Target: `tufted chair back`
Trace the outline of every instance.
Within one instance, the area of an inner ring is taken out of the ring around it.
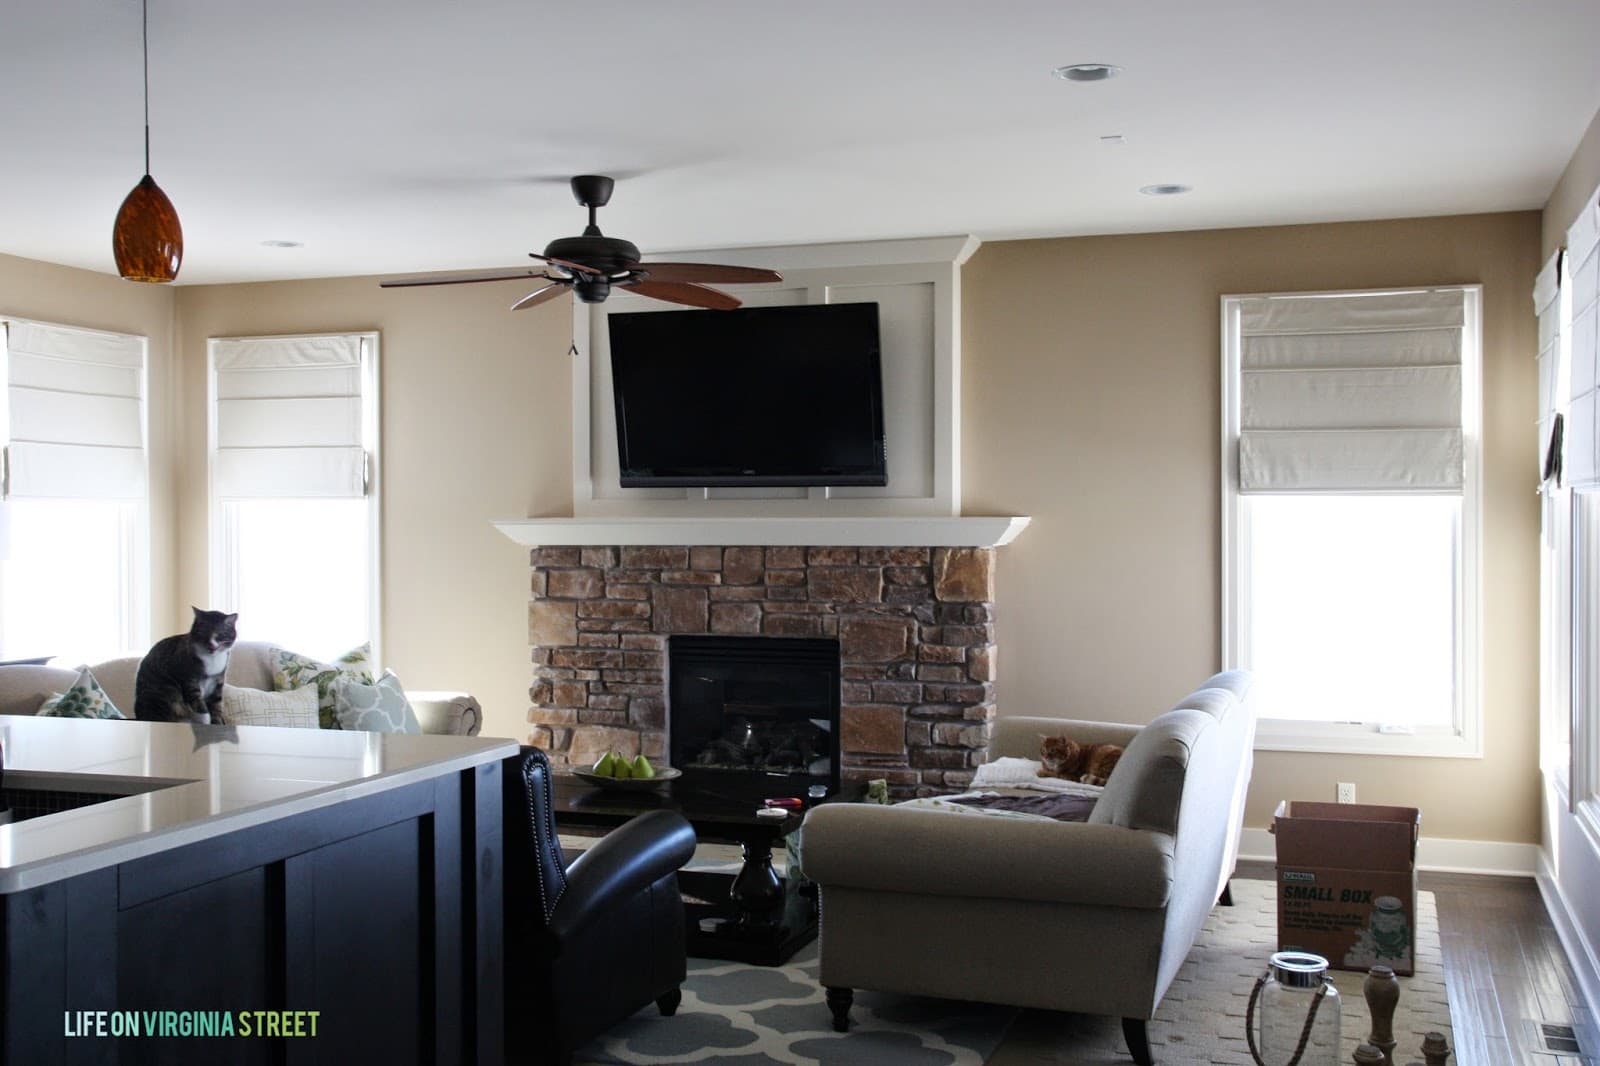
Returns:
[[[506,840],[504,918],[508,946],[506,958],[506,1022],[507,1063],[516,1066],[570,1066],[577,1048],[654,1000],[662,1016],[677,1009],[686,975],[684,904],[677,885],[677,871],[693,857],[696,841],[692,826],[677,812],[653,809],[608,832],[568,865],[557,838],[554,773],[545,752],[526,746],[503,764],[501,786]]]
[[[546,752],[536,748],[523,748],[521,771],[528,810],[528,823],[533,873],[530,886],[535,904],[546,923],[550,921],[566,887],[565,863],[560,846],[553,812],[552,771]]]

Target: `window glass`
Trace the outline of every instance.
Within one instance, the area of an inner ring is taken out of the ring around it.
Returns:
[[[53,656],[70,666],[143,653],[139,621],[138,541],[140,505],[126,501],[38,499],[15,499],[0,507],[6,514],[6,553],[0,571],[0,659]]]
[[[1275,718],[1306,721],[1367,722],[1416,728],[1451,726],[1455,718],[1456,682],[1455,584],[1460,497],[1319,495],[1247,497],[1247,662],[1261,686],[1261,704]]]
[[[362,498],[346,499],[280,499],[224,501],[224,546],[234,592],[229,609],[238,611],[240,639],[267,641],[314,657],[329,658],[370,639],[368,501]]]

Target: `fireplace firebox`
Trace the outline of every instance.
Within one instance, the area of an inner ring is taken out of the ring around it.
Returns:
[[[806,795],[811,786],[822,786],[831,796],[840,785],[840,645],[838,640],[749,636],[672,636],[668,642],[668,709],[670,762],[685,774],[685,783],[707,791],[752,798]]]

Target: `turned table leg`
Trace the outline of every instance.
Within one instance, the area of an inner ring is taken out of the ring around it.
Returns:
[[[772,865],[770,841],[750,842],[742,843],[743,863],[729,891],[729,898],[733,906],[735,918],[742,925],[772,925],[780,918],[784,897],[782,883]]]

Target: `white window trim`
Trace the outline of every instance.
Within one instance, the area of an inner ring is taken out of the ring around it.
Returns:
[[[1572,559],[1573,529],[1576,519],[1571,489],[1547,483],[1543,490],[1547,497],[1542,503],[1542,520],[1540,552],[1541,614],[1541,703],[1543,724],[1540,748],[1540,770],[1569,788],[1575,759],[1577,726],[1572,692],[1577,659],[1574,635],[1575,618],[1573,612],[1576,581]],[[1556,739],[1563,734],[1568,738],[1564,750]]]
[[[366,458],[366,498],[368,511],[369,563],[368,629],[374,663],[383,665],[382,619],[382,506],[381,485],[379,335],[376,331],[325,331],[315,333],[260,335],[208,338],[207,352],[207,455],[209,574],[209,593],[212,604],[232,604],[238,602],[238,586],[230,586],[229,576],[238,573],[229,556],[234,539],[225,535],[222,503],[216,490],[217,410],[216,343],[225,340],[260,339],[287,340],[335,335],[359,337],[362,351],[362,389],[363,447]]]
[[[1600,634],[1593,631],[1594,620],[1588,601],[1600,595],[1600,568],[1590,559],[1578,564],[1577,553],[1590,551],[1589,542],[1600,530],[1586,530],[1582,512],[1600,498],[1600,489],[1570,491],[1571,509],[1569,561],[1571,588],[1570,642],[1571,698],[1569,710],[1572,720],[1569,804],[1594,845],[1600,850],[1600,654],[1595,651]],[[1591,521],[1600,526],[1600,515]],[[1584,532],[1590,532],[1589,540],[1582,537]]]
[[[1263,718],[1257,724],[1255,750],[1458,758],[1483,757],[1481,680],[1482,498],[1481,442],[1482,390],[1481,285],[1430,287],[1464,292],[1465,301],[1462,386],[1463,406],[1463,481],[1460,542],[1464,565],[1458,566],[1457,599],[1456,726],[1399,734],[1382,732],[1375,723],[1323,723]],[[1221,297],[1221,611],[1221,658],[1224,669],[1240,668],[1247,619],[1242,606],[1240,562],[1249,547],[1238,485],[1240,341],[1240,303],[1246,299],[1275,296],[1341,295],[1406,291],[1392,288],[1319,292],[1230,294]]]

